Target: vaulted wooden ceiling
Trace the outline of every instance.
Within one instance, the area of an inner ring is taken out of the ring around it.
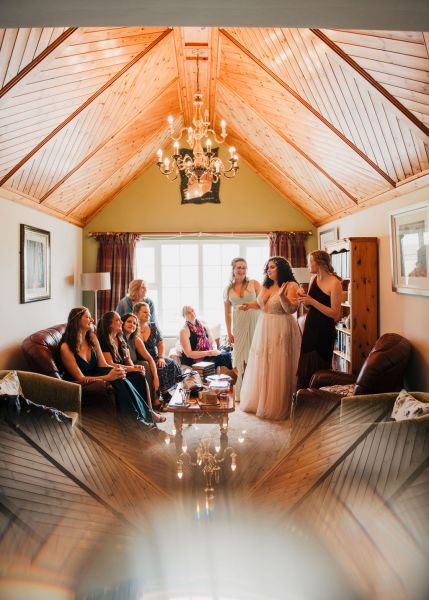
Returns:
[[[196,52],[199,56],[200,86],[216,130],[222,117],[228,123],[228,143],[236,146],[240,158],[317,226],[372,203],[384,201],[390,191],[399,191],[404,184],[427,185],[429,172],[429,33],[419,32],[261,28],[79,27],[75,28],[0,29],[0,194],[83,226],[119,192],[155,162],[157,148],[171,149],[165,117],[173,114],[177,130],[192,120],[192,96],[196,89]]]

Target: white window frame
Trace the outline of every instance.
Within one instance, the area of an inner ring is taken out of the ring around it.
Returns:
[[[196,308],[200,315],[204,316],[204,305],[203,282],[204,273],[203,256],[203,245],[208,244],[231,243],[239,246],[239,250],[236,256],[246,256],[246,249],[250,247],[260,247],[264,255],[261,261],[261,266],[269,258],[269,242],[267,234],[248,235],[222,235],[216,236],[199,234],[201,235],[181,235],[170,237],[148,236],[137,242],[136,261],[135,268],[136,278],[141,278],[145,280],[148,290],[148,296],[152,297],[151,292],[155,291],[157,296],[155,305],[157,317],[164,335],[168,337],[177,337],[179,331],[171,331],[163,328],[163,300],[161,252],[162,244],[198,244],[198,274],[199,298],[200,306]],[[139,249],[143,246],[154,247],[154,266],[153,271],[155,276],[153,281],[145,274],[144,267],[138,264],[139,256]],[[260,273],[249,273],[250,277],[262,281],[262,267]],[[222,316],[221,323],[221,335],[225,334],[225,324]],[[223,315],[223,301],[219,300],[222,304],[219,313]],[[224,284],[225,288],[229,282],[225,280]],[[183,308],[178,306],[178,312]]]

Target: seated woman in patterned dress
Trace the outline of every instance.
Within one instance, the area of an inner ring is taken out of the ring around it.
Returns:
[[[204,361],[213,362],[216,367],[223,367],[226,372],[236,381],[236,372],[232,366],[232,357],[231,352],[218,350],[212,333],[208,327],[202,322],[197,319],[195,311],[192,306],[183,306],[182,313],[186,321],[180,332],[180,343],[183,349],[181,360],[183,364],[192,366],[195,362]]]
[[[122,320],[118,313],[113,311],[109,311],[102,316],[97,325],[97,334],[100,342],[100,346],[107,364],[113,366],[119,364],[124,368],[127,378],[138,391],[152,411],[152,402],[144,372],[144,367],[141,365],[135,365],[131,359],[127,345],[122,333]],[[159,415],[154,411],[152,412],[155,422],[161,422],[165,421],[165,417]]]
[[[66,370],[65,379],[79,383],[89,383],[93,381],[103,381],[108,382],[112,385],[117,399],[118,407],[121,413],[132,417],[145,426],[150,428],[154,428],[153,416],[145,400],[126,377],[125,368],[121,365],[110,365],[106,362],[97,337],[93,329],[93,320],[90,313],[86,307],[78,307],[72,309],[69,314],[66,328],[61,341],[60,348],[61,359]]]
[[[173,360],[164,356],[164,344],[161,332],[156,324],[150,322],[151,315],[149,305],[145,302],[139,302],[134,307],[134,312],[139,320],[140,330],[140,336],[147,350],[154,360],[156,364],[159,380],[159,391],[164,402],[168,402],[171,398],[171,391],[176,385],[178,378],[181,374],[181,370],[178,364]]]

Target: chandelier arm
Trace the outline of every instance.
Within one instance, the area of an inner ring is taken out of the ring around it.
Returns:
[[[211,129],[207,129],[207,133],[211,133],[213,137],[217,144],[223,144],[225,141],[226,136],[227,138],[227,134],[223,135],[221,133],[221,139],[218,138],[216,133],[215,130]]]
[[[170,136],[172,140],[176,142],[180,142],[185,132],[189,131],[187,127],[183,127],[182,129],[181,127],[180,134],[179,133],[178,137],[174,137],[174,136],[171,130],[170,132]]]

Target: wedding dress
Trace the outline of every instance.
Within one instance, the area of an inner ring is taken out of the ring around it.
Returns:
[[[287,313],[282,306],[278,292],[272,295],[264,305],[263,299],[263,290],[257,298],[261,309],[261,313],[257,323],[241,388],[240,403],[240,408],[246,412],[251,412],[262,418],[277,420],[289,418],[292,396],[296,389],[296,377],[301,341],[301,336],[294,313],[297,308],[285,300],[288,309]]]

